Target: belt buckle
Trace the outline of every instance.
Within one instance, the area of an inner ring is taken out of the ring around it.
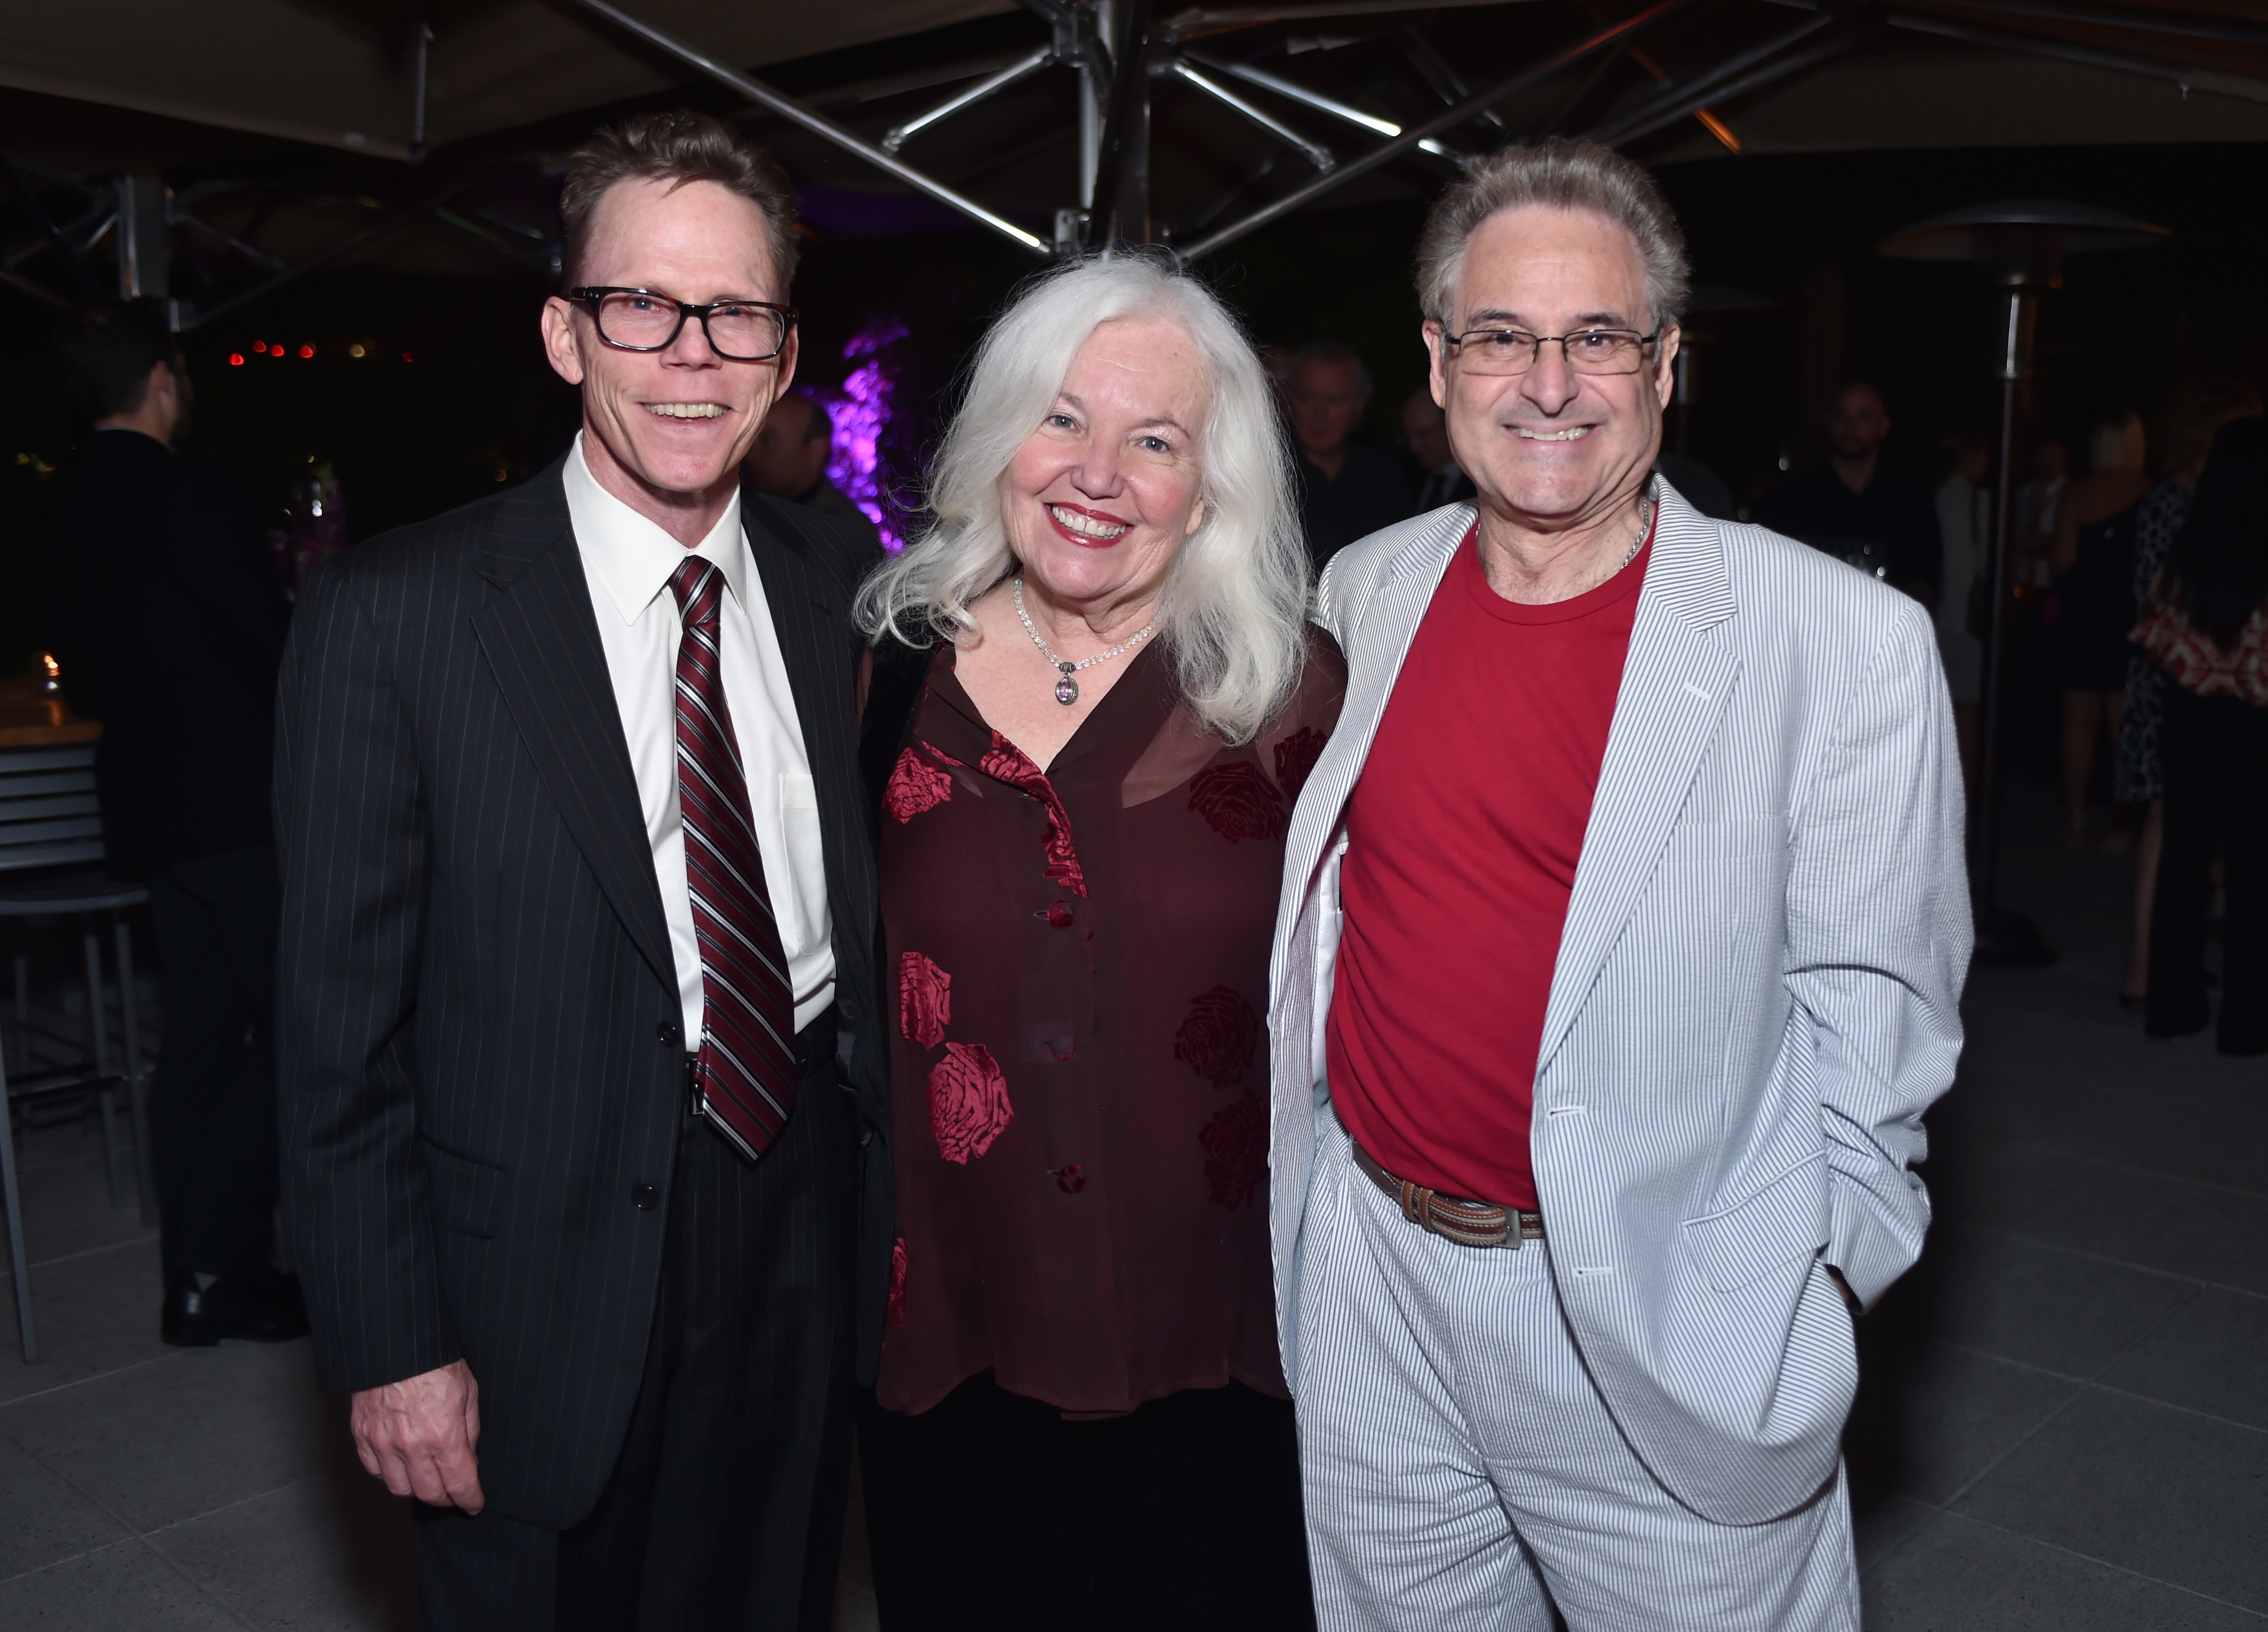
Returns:
[[[1403,1212],[1411,1222],[1454,1244],[1476,1248],[1507,1248],[1517,1251],[1522,1243],[1519,1214],[1511,1209],[1500,1209],[1502,1221],[1491,1231],[1483,1229],[1461,1217],[1464,1204],[1403,1180]]]

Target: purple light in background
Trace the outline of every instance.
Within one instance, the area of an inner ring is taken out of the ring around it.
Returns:
[[[843,346],[843,357],[856,364],[847,374],[837,395],[823,401],[834,427],[834,452],[826,472],[828,480],[843,491],[875,526],[887,549],[896,551],[902,545],[883,502],[879,443],[891,419],[895,371],[880,354],[909,332],[903,325],[891,319],[868,325]]]

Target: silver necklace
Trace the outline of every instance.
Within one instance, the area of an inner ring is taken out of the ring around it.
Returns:
[[[1633,561],[1652,533],[1652,500],[1642,500],[1640,512],[1641,525],[1635,540],[1614,570],[1599,579],[1591,588],[1600,587],[1616,577]]]
[[[1081,693],[1073,675],[1079,670],[1117,658],[1150,636],[1157,627],[1154,619],[1126,640],[1104,651],[1076,662],[1062,659],[1040,635],[1024,606],[1020,576],[1013,580],[1013,605],[1022,626],[1049,664],[1060,672],[1052,694],[1059,703],[1067,707],[1076,703]]]

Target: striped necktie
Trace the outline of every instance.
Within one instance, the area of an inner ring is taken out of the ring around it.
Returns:
[[[678,776],[687,879],[701,958],[704,1009],[696,1070],[702,1114],[747,1160],[755,1161],[777,1136],[794,1105],[796,1074],[792,994],[783,946],[770,901],[758,843],[752,826],[747,783],[723,685],[718,629],[725,577],[713,562],[688,555],[669,580],[683,621],[674,680]]]

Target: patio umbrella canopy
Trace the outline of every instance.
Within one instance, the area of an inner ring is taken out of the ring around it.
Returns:
[[[828,6],[728,7],[689,0],[97,0],[24,10],[0,44],[0,143],[16,181],[0,217],[0,277],[55,303],[111,283],[176,297],[186,327],[315,265],[466,273],[541,266],[556,251],[549,177],[581,133],[608,113],[688,101],[732,115],[777,151],[808,198],[871,198],[866,224],[932,224],[957,213],[1040,255],[1116,237],[1206,252],[1314,199],[1349,203],[1432,192],[1465,157],[1555,132],[1595,136],[1659,165],[1719,156],[2033,144],[2268,141],[2268,28],[2253,0],[1662,0],[1611,13],[1595,1],[1314,0],[1172,7],[1133,0],[847,0]],[[196,262],[169,272],[158,250],[168,229]]]

